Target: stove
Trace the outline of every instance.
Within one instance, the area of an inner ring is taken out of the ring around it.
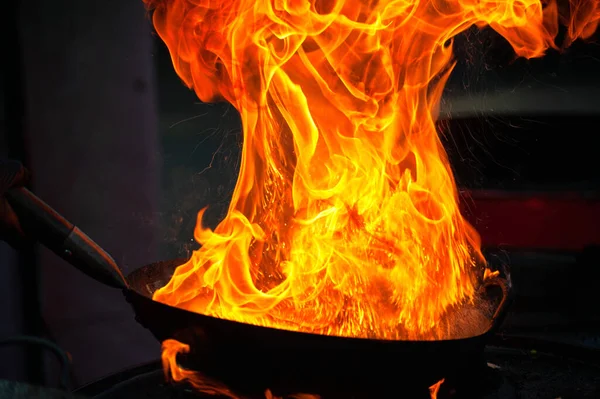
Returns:
[[[438,399],[589,399],[600,399],[600,350],[593,348],[523,337],[507,337],[497,336],[486,349],[479,372],[472,374],[457,382],[443,382],[438,395]],[[186,384],[173,384],[165,382],[160,360],[115,374],[81,388],[76,393],[89,398],[104,399],[183,399],[214,398],[197,392]],[[397,394],[389,394],[395,398],[404,398],[401,387]],[[423,398],[429,398],[428,394],[424,392]],[[386,398],[368,398],[372,399],[388,399]],[[420,399],[412,397],[407,399]]]

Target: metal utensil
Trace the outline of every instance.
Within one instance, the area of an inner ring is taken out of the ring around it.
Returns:
[[[123,289],[128,287],[127,282],[120,269],[112,257],[89,237],[42,200],[25,188],[17,188],[8,191],[5,195],[14,211],[18,216],[21,224],[27,235],[37,240],[69,263],[87,275],[111,287]]]

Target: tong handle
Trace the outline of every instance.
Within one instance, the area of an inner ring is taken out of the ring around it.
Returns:
[[[127,288],[127,282],[113,258],[103,249],[84,233],[42,200],[27,189],[22,187],[9,190],[5,195],[18,217],[21,224],[27,235],[37,240],[72,265],[84,273],[98,281],[109,286],[122,289]]]

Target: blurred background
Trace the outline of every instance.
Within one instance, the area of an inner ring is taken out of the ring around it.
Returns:
[[[22,160],[35,174],[30,188],[109,251],[126,272],[158,260],[187,256],[196,247],[191,237],[198,210],[208,205],[207,223],[213,227],[224,214],[235,183],[241,147],[239,116],[229,104],[201,104],[176,76],[167,50],[154,32],[141,0],[46,1],[32,0],[24,4],[8,2],[3,37],[0,155]],[[516,60],[508,44],[491,31],[470,31],[456,39],[457,66],[445,92],[439,126],[459,184],[464,212],[481,233],[489,260],[510,264],[519,298],[504,328],[540,335],[556,335],[598,346],[599,302],[594,284],[599,281],[598,248],[600,241],[600,178],[596,140],[600,118],[600,48],[598,43],[576,43],[564,55],[552,52],[541,60]],[[137,323],[121,292],[99,285],[41,247],[18,254],[0,242],[0,338],[31,334],[52,340],[71,355],[74,387],[160,356],[159,343]],[[52,386],[57,376],[57,361],[38,346],[1,346],[0,377]]]

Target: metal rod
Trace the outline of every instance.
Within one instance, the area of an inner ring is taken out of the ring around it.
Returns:
[[[127,288],[127,282],[115,261],[108,253],[84,233],[42,200],[25,188],[11,189],[5,194],[17,215],[26,234],[42,243],[60,257],[84,273],[98,281],[112,287],[122,289]]]

